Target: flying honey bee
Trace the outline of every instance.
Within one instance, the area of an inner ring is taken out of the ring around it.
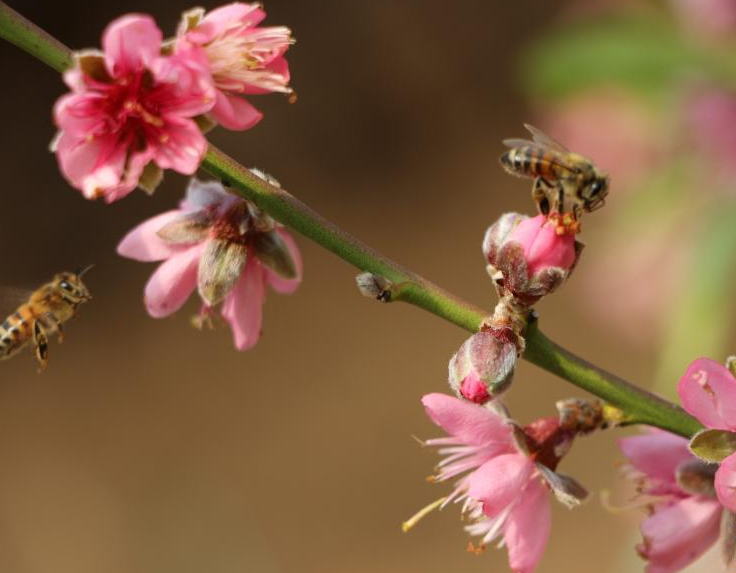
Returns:
[[[574,233],[579,230],[579,220],[584,212],[592,212],[603,206],[609,187],[609,176],[597,169],[590,159],[570,151],[561,144],[531,125],[524,124],[533,137],[533,141],[521,139],[506,139],[503,143],[511,148],[501,156],[500,161],[505,170],[509,173],[517,176],[534,178],[532,196],[541,214],[548,215],[552,214],[567,219],[563,227]]]
[[[92,267],[90,266],[75,273],[63,272],[56,275],[51,282],[45,284],[31,294],[27,302],[23,304],[0,325],[0,360],[10,358],[32,341],[35,346],[35,355],[40,365],[40,372],[46,368],[48,361],[48,337],[56,333],[60,344],[63,339],[62,324],[76,315],[78,306],[92,298],[87,288],[82,281],[82,275]]]

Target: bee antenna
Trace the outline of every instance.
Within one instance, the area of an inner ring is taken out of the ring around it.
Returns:
[[[77,270],[75,274],[76,274],[77,277],[81,277],[85,274],[95,266],[94,264],[91,264],[80,270]]]

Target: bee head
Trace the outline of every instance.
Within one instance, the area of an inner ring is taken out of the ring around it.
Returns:
[[[597,171],[595,176],[586,187],[582,190],[582,196],[585,201],[585,209],[589,212],[594,211],[603,206],[606,195],[607,196],[609,188],[609,179],[608,175],[598,172]]]
[[[90,266],[80,271],[74,272],[65,272],[57,274],[54,279],[54,283],[62,297],[66,300],[72,303],[77,303],[87,301],[92,298],[88,289],[81,279],[82,275],[92,267]]]

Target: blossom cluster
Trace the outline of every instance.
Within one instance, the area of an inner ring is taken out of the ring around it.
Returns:
[[[61,97],[55,105],[54,118],[59,131],[52,145],[64,177],[88,199],[103,197],[109,202],[121,199],[138,186],[151,193],[161,180],[163,170],[170,169],[186,175],[194,175],[208,147],[203,131],[217,123],[229,129],[244,130],[255,125],[263,116],[244,96],[274,92],[290,93],[289,70],[284,54],[293,41],[288,27],[259,27],[266,14],[258,4],[233,3],[205,13],[201,8],[185,13],[175,38],[167,41],[151,16],[131,13],[112,22],[102,35],[102,50],[86,50],[76,54],[74,67],[64,74],[64,80],[72,92]]]

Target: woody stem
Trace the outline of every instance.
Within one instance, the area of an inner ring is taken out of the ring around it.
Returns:
[[[394,283],[402,283],[400,295],[392,300],[401,300],[430,312],[471,332],[477,331],[483,319],[490,313],[463,300],[384,256],[335,225],[285,190],[270,185],[211,144],[200,168],[223,181],[239,195],[254,202],[264,211],[280,222],[292,228],[361,270],[386,277]],[[599,397],[622,410],[626,422],[652,425],[688,437],[700,429],[698,422],[678,407],[577,357],[548,339],[533,321],[525,331],[526,347],[524,358],[542,368]],[[0,36],[60,72],[70,68],[75,60],[71,50],[0,1]]]

